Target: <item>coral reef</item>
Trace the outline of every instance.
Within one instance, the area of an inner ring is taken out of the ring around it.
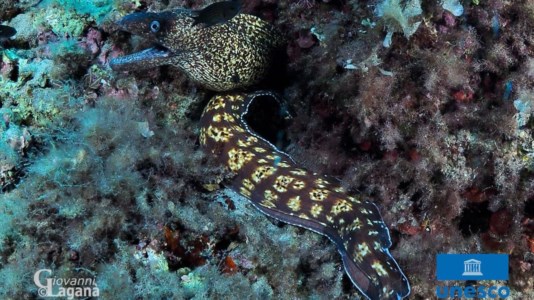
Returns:
[[[310,298],[347,299],[361,298],[344,273],[336,249],[326,238],[263,216],[243,198],[223,187],[232,175],[198,149],[199,117],[212,93],[191,84],[184,75],[169,66],[125,74],[112,72],[107,65],[110,59],[147,45],[117,29],[113,22],[128,13],[145,10],[157,11],[185,6],[196,9],[217,1],[81,1],[67,0],[1,1],[0,21],[18,30],[12,39],[0,41],[0,267],[1,299],[35,299],[40,294],[32,276],[38,269],[52,269],[55,278],[95,278],[102,299]],[[391,251],[413,286],[410,299],[435,298],[435,253],[506,253],[510,255],[510,277],[511,299],[534,299],[534,34],[534,4],[530,1],[401,1],[385,0],[293,1],[245,0],[244,11],[266,19],[286,34],[287,71],[275,77],[293,115],[290,125],[274,135],[285,152],[312,171],[338,178],[347,190],[374,199],[395,240]]]

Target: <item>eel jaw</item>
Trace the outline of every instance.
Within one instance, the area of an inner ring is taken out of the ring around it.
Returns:
[[[163,65],[168,64],[171,59],[176,55],[167,48],[160,45],[155,46],[142,51],[119,57],[111,59],[109,63],[110,68],[115,71],[124,71],[137,70],[151,68]]]
[[[118,29],[140,37],[145,40],[154,43],[153,47],[142,51],[110,60],[109,65],[115,71],[125,71],[151,68],[167,64],[171,64],[173,59],[177,52],[165,45],[164,39],[175,26],[176,18],[186,17],[191,14],[188,10],[178,10],[172,11],[167,11],[158,13],[146,12],[133,13],[124,17],[116,23]],[[150,29],[151,23],[157,21],[161,28],[154,32]]]

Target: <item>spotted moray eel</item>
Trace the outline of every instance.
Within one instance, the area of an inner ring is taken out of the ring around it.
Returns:
[[[235,174],[229,186],[246,198],[261,212],[280,221],[308,229],[328,237],[337,247],[347,274],[357,289],[368,299],[402,299],[410,293],[410,287],[407,279],[388,250],[391,245],[389,232],[376,206],[364,198],[348,194],[340,185],[324,177],[301,168],[286,154],[252,131],[244,120],[252,102],[263,97],[276,97],[270,92],[245,93],[233,91],[254,85],[266,76],[273,52],[281,43],[281,35],[269,24],[256,17],[245,14],[240,14],[223,24],[210,27],[192,26],[194,21],[190,10],[180,9],[158,13],[136,13],[126,16],[118,23],[121,28],[156,43],[156,47],[112,60],[109,65],[115,70],[131,70],[153,67],[166,64],[176,66],[193,81],[209,89],[221,92],[212,98],[205,109],[200,122],[200,144],[222,164]]]

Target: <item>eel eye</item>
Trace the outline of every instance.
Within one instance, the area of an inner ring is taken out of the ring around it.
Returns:
[[[160,29],[160,25],[159,21],[155,20],[151,22],[150,27],[151,31],[155,33],[159,31]]]

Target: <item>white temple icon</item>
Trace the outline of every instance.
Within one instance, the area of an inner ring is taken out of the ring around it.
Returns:
[[[463,276],[479,276],[483,275],[481,272],[481,261],[473,259],[469,259],[469,260],[464,261],[464,271],[462,275]]]

